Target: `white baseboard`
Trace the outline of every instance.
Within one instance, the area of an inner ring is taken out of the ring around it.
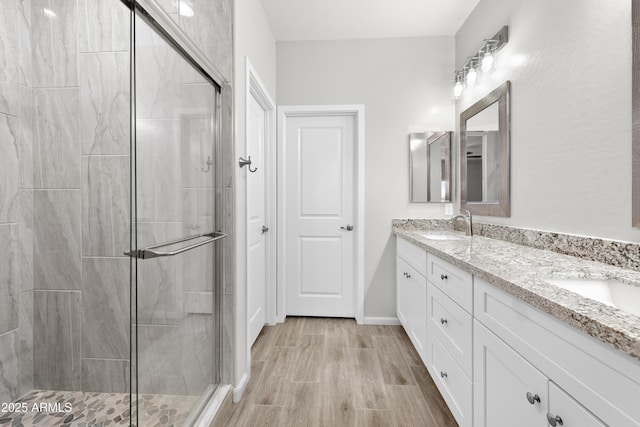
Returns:
[[[233,389],[233,403],[238,403],[241,399],[248,383],[249,379],[249,375],[245,372],[242,376],[239,382],[238,386]]]
[[[373,325],[399,325],[401,324],[397,317],[365,317],[364,320],[364,324]]]

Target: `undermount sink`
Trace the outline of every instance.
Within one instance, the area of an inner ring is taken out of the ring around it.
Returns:
[[[468,237],[464,236],[461,236],[452,234],[422,234],[423,237],[427,239],[434,240],[446,241],[449,240],[453,241],[454,240],[464,240]]]
[[[585,279],[551,279],[546,282],[578,294],[585,297],[619,309],[640,317],[640,287],[638,287],[613,280]]]

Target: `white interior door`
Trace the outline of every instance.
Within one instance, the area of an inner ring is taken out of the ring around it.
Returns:
[[[247,181],[247,277],[249,337],[249,347],[253,344],[266,322],[266,286],[267,282],[266,249],[265,192],[265,157],[266,115],[264,110],[254,97],[250,95],[247,122],[247,155],[251,157],[252,164],[248,168],[246,177]]]
[[[286,213],[285,233],[286,239],[285,259],[286,289],[286,315],[342,317],[354,317],[355,271],[355,247],[354,228],[359,225],[354,223],[355,204],[354,189],[356,171],[354,155],[356,144],[355,126],[356,120],[355,115],[313,115],[287,118],[285,146],[286,156],[286,201],[285,205]]]

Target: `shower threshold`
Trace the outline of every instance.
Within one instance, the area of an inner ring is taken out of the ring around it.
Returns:
[[[123,393],[98,393],[74,391],[62,391],[34,390],[14,401],[14,412],[0,413],[0,427],[19,426],[29,427],[70,426],[84,427],[120,426],[137,425],[131,422],[131,415],[129,394]],[[198,396],[164,395],[156,395],[147,394],[138,396],[138,421],[140,426],[171,425],[179,426],[183,424],[198,401]],[[134,409],[136,404],[134,398]]]

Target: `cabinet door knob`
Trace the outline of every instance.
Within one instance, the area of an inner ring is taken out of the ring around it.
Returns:
[[[406,278],[407,277],[407,273],[405,272],[403,272],[403,276]]]
[[[533,405],[537,402],[538,404],[541,401],[539,395],[535,394],[535,395],[530,392],[526,392],[526,397],[529,403]]]
[[[552,415],[551,413],[547,413],[547,420],[550,426],[554,427],[557,425],[563,425],[563,421],[561,417],[556,415],[557,416]]]
[[[448,323],[448,320],[444,318],[441,318],[440,321],[442,325],[443,323],[443,325]]]
[[[448,376],[446,372],[442,371],[441,370],[440,374],[442,378],[447,378]]]
[[[407,273],[406,277],[409,278],[411,278],[411,275]]]
[[[442,279],[440,280],[447,280],[448,278],[448,276],[444,274],[441,274],[440,278]]]

